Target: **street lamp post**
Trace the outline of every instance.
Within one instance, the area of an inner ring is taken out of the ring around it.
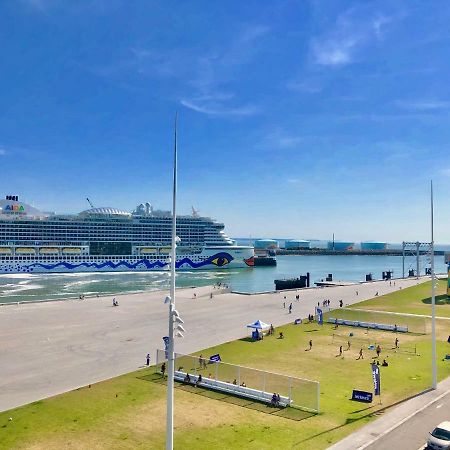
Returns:
[[[169,328],[168,332],[169,336],[167,360],[168,360],[167,402],[167,420],[166,443],[166,450],[173,450],[173,417],[174,395],[174,320],[179,315],[175,308],[175,282],[176,260],[176,205],[177,183],[177,114],[175,118],[174,145],[173,185],[172,220],[171,254],[170,269],[170,289],[169,312]]]
[[[434,210],[433,187],[433,181],[431,181],[431,268],[432,290],[432,388],[435,389],[437,388],[437,361],[436,338],[436,312],[435,289],[436,279],[435,275],[434,252]]]

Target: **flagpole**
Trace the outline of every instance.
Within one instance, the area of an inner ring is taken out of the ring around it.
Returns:
[[[166,442],[166,450],[173,450],[173,417],[174,395],[174,322],[175,300],[175,281],[176,259],[176,204],[177,182],[177,113],[175,117],[174,144],[173,180],[172,224],[171,256],[170,291],[169,314],[169,336],[168,353],[167,357],[168,361],[167,403],[167,419]]]
[[[435,389],[437,388],[437,361],[436,338],[436,309],[435,286],[436,280],[435,275],[434,252],[434,201],[433,186],[433,182],[431,179],[431,269],[432,291],[432,388]]]

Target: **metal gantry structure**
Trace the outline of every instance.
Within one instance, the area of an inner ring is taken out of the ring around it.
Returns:
[[[428,265],[428,258],[431,267],[432,259],[431,255],[432,253],[432,247],[433,247],[431,242],[414,242],[402,241],[402,278],[405,278],[405,262],[408,257],[414,257],[416,265],[414,277],[415,276],[419,277],[421,274],[421,257],[425,256],[427,265]],[[424,269],[424,275],[430,274]],[[426,266],[425,269],[429,269]],[[409,273],[408,276],[412,276]]]

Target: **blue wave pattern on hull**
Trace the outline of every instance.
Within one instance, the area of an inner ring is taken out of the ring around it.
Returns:
[[[142,264],[149,270],[156,268],[162,268],[168,266],[168,263],[157,261],[151,264],[147,259],[142,259],[134,263],[129,263],[126,261],[121,261],[117,263],[110,261],[102,263],[90,263],[86,262],[78,264],[73,264],[66,262],[60,262],[48,265],[47,264],[35,263],[23,266],[23,271],[33,271],[34,268],[42,268],[48,270],[53,270],[60,267],[63,267],[68,270],[74,270],[81,267],[97,269],[102,269],[107,268],[116,269],[121,267],[125,267],[129,269],[135,269]],[[188,258],[184,258],[176,262],[176,268],[180,268],[182,265],[186,264],[192,268],[197,269],[212,264],[218,267],[222,267],[230,263],[234,258],[228,253],[224,252],[220,252],[211,256],[205,260],[197,263]]]

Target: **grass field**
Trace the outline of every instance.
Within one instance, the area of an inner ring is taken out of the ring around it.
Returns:
[[[186,390],[178,384],[175,393],[175,449],[322,449],[345,436],[374,418],[380,409],[416,393],[430,386],[430,336],[400,335],[400,346],[416,345],[419,356],[393,351],[395,335],[389,332],[370,331],[369,337],[362,331],[339,326],[339,337],[343,342],[350,331],[354,333],[350,350],[344,352],[344,358],[337,357],[340,341],[331,337],[336,331],[329,325],[306,324],[279,327],[284,332],[285,338],[267,337],[263,341],[253,342],[243,339],[201,351],[205,355],[220,353],[223,361],[320,381],[321,414],[291,419],[278,414],[272,408],[201,390]],[[163,449],[165,436],[165,382],[150,368],[132,373],[0,414],[0,448],[60,449],[65,448]],[[387,358],[390,366],[381,368],[382,406],[377,399],[371,405],[349,401],[352,389],[372,391],[370,362],[375,354],[365,347],[366,339],[376,339],[382,346],[381,358]],[[438,329],[439,380],[450,375],[450,363],[440,360],[449,350],[446,340],[449,328],[447,321],[440,321]],[[419,303],[425,292],[420,285],[409,289],[408,296],[414,304]],[[360,347],[365,351],[365,360],[356,360]],[[309,339],[313,339],[313,350],[307,351]]]
[[[420,284],[413,289],[403,289],[393,293],[385,295],[350,306],[354,308],[370,309],[374,310],[427,315],[431,315],[431,282]],[[450,317],[450,300],[447,296],[447,280],[438,280],[436,292],[436,315],[443,317]]]

